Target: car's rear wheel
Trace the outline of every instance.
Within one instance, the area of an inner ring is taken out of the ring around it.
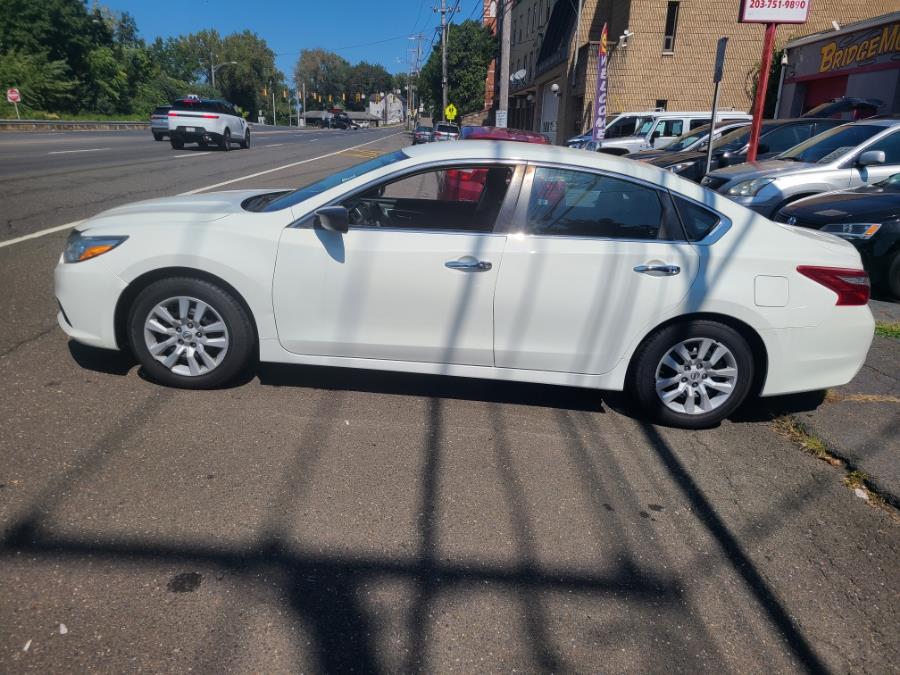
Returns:
[[[239,146],[243,149],[250,149],[250,132],[249,127],[245,132],[244,139]]]
[[[230,130],[226,128],[222,137],[221,148],[225,151],[229,151],[231,144],[231,135]]]
[[[713,426],[733,412],[746,398],[753,380],[753,354],[746,340],[738,331],[722,323],[708,320],[694,320],[667,326],[649,336],[635,356],[631,373],[630,387],[640,403],[656,420],[669,425],[693,429]]]
[[[179,150],[183,149],[184,145],[183,141],[179,139],[174,138],[170,138],[170,144],[173,149]]]
[[[139,293],[129,313],[128,327],[130,342],[136,357],[151,378],[163,384],[182,388],[203,389],[218,387],[234,379],[250,362],[255,342],[255,334],[248,314],[231,293],[208,281],[187,277],[156,281]]]
[[[162,141],[163,139],[163,135],[158,133],[155,133],[154,131],[153,136],[154,140],[157,141]]]
[[[893,298],[900,300],[900,250],[894,253],[887,267],[887,289]]]

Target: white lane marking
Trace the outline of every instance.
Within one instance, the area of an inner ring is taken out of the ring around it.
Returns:
[[[284,143],[277,143],[275,144],[268,144],[260,146],[261,147],[279,147],[285,145]]]
[[[193,152],[195,153],[191,153],[180,155],[172,156],[172,158],[177,158],[194,157],[206,155],[211,154],[211,152]]]
[[[53,151],[46,153],[49,155],[65,154],[76,153],[90,152],[103,151],[111,148],[95,148],[93,149],[85,149],[71,150],[57,151]]]
[[[397,135],[405,134],[406,131],[391,134],[360,144],[315,157],[306,159],[247,175],[189,191],[181,193],[177,196],[186,196],[195,194],[227,185],[276,172],[297,166],[316,161],[375,143]]]
[[[406,132],[398,132],[359,145],[350,147],[320,156],[259,172],[213,185],[187,192],[181,193],[177,196],[184,196],[198,193],[206,190],[278,171],[339,154],[347,150],[351,150],[360,147],[401,134]],[[0,248],[11,246],[29,240],[37,238],[77,226],[85,220],[84,219],[49,228],[16,238],[0,242]]]
[[[9,246],[32,239],[40,237],[74,227],[85,221],[82,219],[58,226],[53,227],[6,241],[0,242],[0,248]]]

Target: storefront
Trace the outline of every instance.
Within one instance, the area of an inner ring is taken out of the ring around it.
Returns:
[[[787,63],[783,71],[784,79],[779,93],[778,116],[782,118],[798,116],[815,106],[839,97],[856,97],[879,100],[878,114],[900,113],[900,11],[889,14],[848,25],[835,30],[815,34],[789,42],[786,46]]]

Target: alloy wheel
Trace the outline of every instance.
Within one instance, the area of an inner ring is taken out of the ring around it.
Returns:
[[[207,303],[190,296],[175,296],[162,301],[155,305],[146,318],[144,324],[144,339],[150,355],[173,373],[179,375],[193,377],[207,374],[219,366],[227,354],[230,342],[228,329],[219,312]]]
[[[655,374],[655,386],[657,394],[665,406],[674,412],[691,415],[701,415],[717,409],[731,397],[737,383],[739,374],[735,356],[726,345],[710,338],[698,337],[681,341],[666,352],[657,366]]]

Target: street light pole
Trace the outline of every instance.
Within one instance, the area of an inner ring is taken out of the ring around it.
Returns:
[[[213,59],[214,58],[212,52],[210,52],[210,60],[211,80],[211,84],[214,89],[216,88],[216,78],[215,80],[216,71],[220,68],[227,65],[233,65],[239,62],[235,61],[224,62],[220,64],[214,64]]]
[[[501,27],[500,86],[498,106],[498,111],[508,111],[508,106],[510,75],[511,35],[511,0],[502,0]]]

